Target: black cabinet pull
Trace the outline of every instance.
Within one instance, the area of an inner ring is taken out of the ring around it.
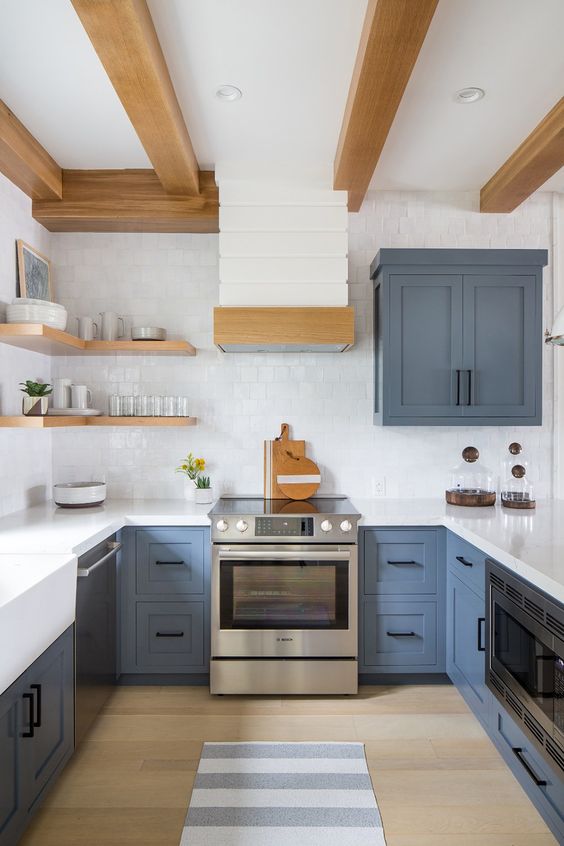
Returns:
[[[456,372],[457,376],[456,389],[456,405],[460,407],[460,378],[461,370],[457,368]]]
[[[175,631],[173,632],[156,632],[156,637],[162,638],[163,637],[183,637],[185,632],[181,631]]]
[[[395,561],[389,560],[388,559],[387,564],[393,566],[409,566],[418,565],[416,564],[419,563],[414,560],[399,560]]]
[[[33,726],[37,728],[41,727],[42,719],[42,692],[40,684],[31,684],[30,687],[31,689],[36,691],[36,716],[33,722]]]
[[[467,401],[466,406],[472,406],[472,370],[467,370],[468,376],[467,389],[468,391],[467,396]]]
[[[485,652],[485,647],[482,641],[482,624],[485,623],[485,617],[479,617],[477,623],[477,630],[478,634],[477,641],[477,647],[479,652]]]
[[[21,738],[33,738],[35,734],[34,729],[34,702],[33,704],[34,697],[32,693],[25,693],[21,696],[23,700],[27,700],[29,702],[28,721],[29,729],[26,731],[21,733]]]
[[[156,566],[179,566],[184,565],[185,562],[183,560],[175,561],[166,561],[156,560],[155,563]]]
[[[538,777],[524,758],[522,753],[523,753],[522,747],[512,747],[513,752],[535,784],[540,787],[546,786],[547,784],[546,780],[540,779]]]
[[[415,637],[416,633],[412,631],[408,632],[392,632],[388,631],[387,630],[386,635],[390,637]]]
[[[467,567],[473,567],[473,563],[468,561],[462,556],[456,556],[456,560],[460,562],[462,564]]]

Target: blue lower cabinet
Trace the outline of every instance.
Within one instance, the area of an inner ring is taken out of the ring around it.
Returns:
[[[429,601],[396,599],[372,600],[366,599],[363,604],[360,664],[360,673],[419,672],[439,672],[438,664],[437,605],[435,601]]]
[[[508,765],[555,835],[559,843],[564,844],[564,770],[555,762],[553,767],[547,763],[511,716],[494,698],[490,726],[490,734]]]
[[[447,673],[459,689],[473,711],[483,722],[487,722],[490,700],[490,694],[485,681],[485,600],[476,593],[448,568],[447,573]]]
[[[74,750],[74,639],[72,625],[41,655],[11,687],[0,696],[0,846],[15,846],[31,816]]]
[[[362,535],[362,553],[364,564],[363,590],[366,595],[415,594],[437,594],[437,529],[423,529],[366,529]]]
[[[208,527],[167,527],[125,528],[122,532],[122,551],[119,581],[121,631],[121,653],[120,670],[123,675],[174,676],[181,674],[196,678],[209,673],[210,629],[210,540]]]

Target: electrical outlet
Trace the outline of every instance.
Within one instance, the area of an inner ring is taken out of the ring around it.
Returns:
[[[385,477],[372,477],[372,497],[381,497],[385,496],[386,488],[386,482]]]

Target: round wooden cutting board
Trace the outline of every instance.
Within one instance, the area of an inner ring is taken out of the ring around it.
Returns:
[[[304,456],[295,456],[285,451],[278,456],[276,482],[281,492],[291,500],[303,500],[314,496],[319,487],[321,479],[318,466],[310,459]]]

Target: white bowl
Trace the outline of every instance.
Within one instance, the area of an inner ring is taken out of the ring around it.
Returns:
[[[34,305],[47,306],[56,309],[66,309],[63,305],[50,301],[33,298],[23,298],[19,297],[12,300],[12,305]]]
[[[56,504],[61,507],[77,508],[93,506],[101,504],[106,499],[106,484],[101,482],[78,482],[72,483],[55,484],[53,487],[53,497]]]
[[[6,306],[6,319],[7,323],[42,323],[53,327],[62,330],[66,328],[68,315],[66,309],[58,307],[54,308],[49,304],[40,305],[32,304],[14,304]]]

